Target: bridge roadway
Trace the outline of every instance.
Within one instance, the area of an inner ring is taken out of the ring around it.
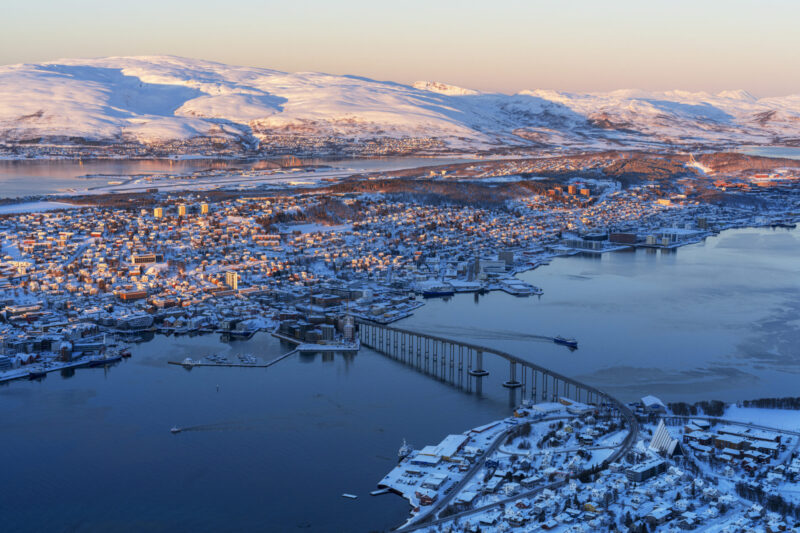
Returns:
[[[693,420],[704,420],[709,422],[727,425],[733,425],[773,432],[789,434],[796,436],[800,436],[800,431],[796,431],[771,427],[747,422],[737,421],[715,417],[698,416],[676,415],[665,415],[661,417],[666,420],[675,419],[688,421]]]
[[[363,345],[390,356],[398,351],[402,355],[422,357],[420,339],[442,343],[441,363],[444,368],[447,355],[446,346],[456,346],[474,351],[479,356],[477,360],[478,368],[463,367],[463,361],[459,360],[459,372],[465,372],[470,377],[480,381],[487,373],[482,367],[482,353],[494,355],[506,360],[511,364],[511,380],[515,378],[516,365],[533,370],[533,400],[536,401],[535,372],[542,373],[543,396],[546,396],[546,379],[553,378],[554,385],[553,396],[558,397],[557,380],[571,385],[580,402],[580,390],[586,391],[588,401],[593,396],[598,400],[603,399],[615,408],[626,422],[629,432],[623,441],[612,454],[600,463],[601,470],[622,458],[633,446],[638,438],[639,422],[628,406],[601,390],[545,368],[509,353],[491,348],[470,343],[385,325],[359,319],[360,337]],[[443,518],[437,518],[454,497],[474,476],[486,460],[516,427],[504,431],[484,455],[449,493],[415,521],[401,526],[398,530],[404,533],[434,526],[491,509],[500,505],[535,495],[546,488],[557,488],[566,482],[562,481],[539,487],[479,508],[465,511]],[[426,361],[429,355],[427,343],[424,348]],[[454,363],[452,350],[450,356],[451,369]],[[435,363],[437,354],[434,348],[433,356]],[[566,386],[564,396],[569,396]],[[522,385],[524,394],[524,380]]]

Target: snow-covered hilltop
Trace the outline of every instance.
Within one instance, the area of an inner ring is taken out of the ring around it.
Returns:
[[[438,152],[459,150],[488,151],[508,148],[541,147],[596,148],[665,146],[718,147],[740,144],[800,144],[800,96],[757,99],[744,91],[725,91],[715,95],[677,91],[658,93],[628,90],[599,94],[576,94],[537,90],[510,95],[489,94],[435,82],[419,82],[412,86],[351,76],[336,76],[318,73],[290,73],[168,56],[60,60],[47,63],[0,66],[0,143],[29,147],[50,143],[133,145],[169,145],[176,150],[227,145],[243,151],[284,152],[288,151],[317,152],[366,149],[378,153]]]

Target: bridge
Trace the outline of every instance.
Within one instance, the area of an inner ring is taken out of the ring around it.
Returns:
[[[561,398],[575,399],[575,401],[607,408],[624,420],[628,428],[627,436],[614,452],[599,465],[604,468],[623,457],[633,446],[638,436],[639,426],[638,421],[628,406],[601,390],[506,352],[466,342],[357,319],[361,344],[425,373],[472,390],[473,383],[477,393],[482,393],[483,381],[489,374],[484,364],[486,356],[498,358],[508,364],[508,375],[502,386],[510,390],[513,401],[515,392],[519,391],[522,400],[538,401],[557,401]],[[399,530],[406,532],[441,524],[457,517],[470,515],[486,509],[474,509],[444,518],[439,518],[439,514],[447,505],[450,498],[444,498],[414,525],[408,524]],[[526,496],[531,496],[543,488],[539,487],[502,501],[510,502]],[[471,475],[465,477],[460,486],[465,483]],[[459,491],[454,489],[449,496],[453,496]]]
[[[535,402],[544,401],[557,401],[562,397],[589,404],[602,405],[615,409],[632,425],[636,418],[627,406],[601,390],[517,356],[503,351],[466,342],[357,319],[362,344],[374,350],[439,378],[462,384],[471,390],[473,382],[477,393],[482,391],[482,379],[490,374],[484,364],[485,357],[492,356],[505,360],[508,364],[507,380],[502,383],[503,387],[520,391],[522,398]]]

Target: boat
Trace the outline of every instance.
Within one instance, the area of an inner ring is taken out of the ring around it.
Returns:
[[[89,367],[94,367],[105,366],[116,362],[122,359],[121,355],[117,354],[112,356],[103,356],[95,358],[90,360],[88,364]]]
[[[358,497],[358,496],[353,494],[347,493],[343,493],[342,496],[346,498],[353,499],[357,499]]]
[[[120,351],[120,356],[124,358],[130,358],[132,354],[131,354],[130,350],[126,349],[122,349],[124,350]]]
[[[174,434],[182,432],[183,429],[181,427],[177,426],[173,426],[170,431]]]
[[[248,340],[253,337],[256,332],[255,330],[232,330],[228,333],[231,339],[235,339]]]
[[[571,348],[578,348],[578,341],[572,338],[567,338],[560,336],[556,336],[553,340],[554,343],[570,347]]]
[[[501,290],[509,294],[516,296],[522,296],[539,295],[543,294],[543,289],[516,279],[510,279],[508,280],[503,280],[498,284]]]
[[[46,377],[47,371],[42,367],[36,367],[38,368],[33,368],[29,370],[28,376],[30,380],[36,379],[40,379]]]
[[[433,285],[435,286],[430,286],[422,291],[422,295],[424,298],[439,297],[447,297],[452,296],[456,293],[452,286],[448,285]]]
[[[412,453],[413,449],[407,443],[404,438],[402,446],[398,449],[398,461],[401,461],[407,457]]]

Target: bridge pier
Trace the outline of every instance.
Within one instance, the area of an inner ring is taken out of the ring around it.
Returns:
[[[521,384],[516,378],[516,362],[512,361],[509,363],[510,367],[509,380],[503,383],[503,386],[509,388],[517,388],[521,386]]]
[[[486,376],[490,373],[483,368],[483,350],[476,350],[476,368],[470,370],[470,375],[477,377],[482,377]]]
[[[542,400],[546,400],[548,398],[547,393],[547,380],[548,376],[547,374],[543,372],[542,375],[542,394],[541,398]]]

